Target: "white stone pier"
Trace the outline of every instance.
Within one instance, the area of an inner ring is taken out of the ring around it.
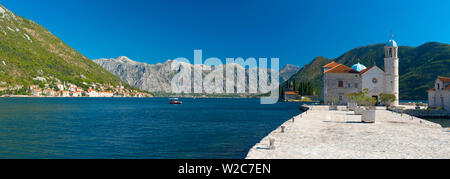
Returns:
[[[361,116],[354,115],[352,111],[348,112],[341,107],[339,111],[329,111],[327,106],[312,106],[310,111],[301,115],[295,117],[295,120],[290,120],[283,124],[285,128],[284,133],[281,133],[281,127],[271,133],[249,151],[247,159],[367,159],[385,159],[383,158],[396,159],[450,158],[450,129],[446,129],[437,124],[418,118],[403,114],[402,115],[382,109],[377,110],[376,115],[376,123],[372,124],[361,123]],[[269,149],[269,138],[274,140],[273,149]]]

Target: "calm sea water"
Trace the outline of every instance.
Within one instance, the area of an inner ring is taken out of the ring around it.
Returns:
[[[426,118],[426,120],[439,124],[444,128],[449,128],[450,126],[450,119],[444,118]]]
[[[428,104],[428,100],[399,100],[400,103],[421,103]]]
[[[446,128],[450,127],[450,119],[446,118],[426,118],[424,119],[441,125],[442,127]],[[428,100],[400,100],[400,103],[421,103],[428,104]]]
[[[211,158],[244,158],[251,147],[284,122],[294,116],[301,113],[298,108],[300,103],[280,103],[273,105],[260,105],[258,99],[183,99],[183,105],[170,105],[167,98],[29,98],[0,98],[0,158],[153,158],[180,158],[184,159]]]

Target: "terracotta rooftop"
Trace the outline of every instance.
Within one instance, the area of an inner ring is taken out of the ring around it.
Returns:
[[[324,72],[325,73],[359,73],[358,71],[354,70],[351,68],[345,65],[340,64]]]
[[[285,92],[285,94],[292,95],[297,95],[299,93],[297,92]]]
[[[375,67],[374,65],[373,67],[367,68],[361,71],[360,74],[363,74],[371,69]]]
[[[431,88],[429,89],[427,90],[429,91],[435,91],[435,88]]]
[[[450,85],[448,85],[443,89],[446,90],[450,90]]]
[[[360,74],[364,74],[365,73],[371,69],[375,67],[379,68],[379,67],[375,65],[376,66],[373,66],[369,68],[365,69],[360,72]]]
[[[444,82],[450,82],[450,78],[448,77],[439,76],[438,79]]]
[[[338,63],[333,61],[333,62],[330,63],[322,67],[325,68],[333,68],[341,64]]]

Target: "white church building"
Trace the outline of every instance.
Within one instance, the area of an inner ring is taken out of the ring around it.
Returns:
[[[397,100],[392,103],[393,106],[398,106],[399,102],[399,69],[398,46],[396,42],[391,38],[385,46],[385,55],[384,64],[385,68],[384,72],[380,67],[374,66],[369,68],[359,63],[356,64],[351,67],[335,62],[331,62],[323,67],[323,99],[325,103],[330,103],[335,100],[339,104],[344,105],[348,103],[347,95],[351,93],[364,91],[364,89],[368,89],[369,93],[368,95],[377,99],[379,99],[380,94],[384,93],[387,94],[394,94]]]

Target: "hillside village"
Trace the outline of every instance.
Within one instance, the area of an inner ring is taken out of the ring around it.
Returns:
[[[60,83],[56,84],[56,89],[50,88],[49,89],[49,85],[44,85],[47,87],[41,88],[37,85],[32,85],[28,88],[33,96],[38,96],[61,97],[147,97],[151,96],[150,94],[139,92],[136,90],[128,89],[123,86],[119,85],[115,86],[111,85],[106,85],[98,83],[89,84],[85,82],[82,84],[89,87],[87,89],[83,88],[71,83]]]
[[[63,82],[63,83],[32,85],[28,87],[21,87],[25,92],[25,96],[40,97],[152,97],[152,95],[148,93],[141,92],[133,89],[129,89],[121,85],[117,85],[115,86],[111,85],[107,85],[99,83],[89,83],[83,82],[83,87],[70,83]],[[3,87],[0,91],[4,91],[5,90]],[[12,96],[10,95],[3,95],[6,96]]]

